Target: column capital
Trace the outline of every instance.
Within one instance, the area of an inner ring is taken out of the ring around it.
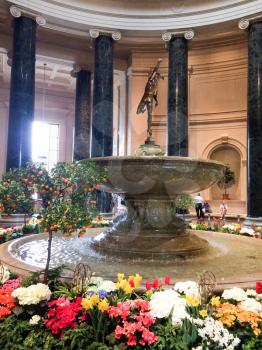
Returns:
[[[120,31],[115,31],[100,29],[94,28],[89,30],[89,34],[91,38],[95,39],[99,37],[101,35],[111,36],[113,40],[117,41],[121,39],[122,36]]]
[[[42,16],[36,14],[25,10],[15,6],[11,6],[9,10],[10,10],[11,15],[16,18],[18,18],[24,15],[28,17],[33,18],[39,26],[45,26],[46,24],[46,19]]]
[[[186,29],[188,30],[180,31],[173,31],[171,32],[167,31],[163,33],[162,33],[161,37],[163,41],[168,42],[174,37],[183,36],[186,40],[190,40],[194,38],[195,34],[194,30],[192,29]]]
[[[257,15],[259,16],[248,17],[240,19],[238,23],[238,28],[242,30],[244,30],[248,28],[250,24],[256,22],[260,20],[262,21],[262,15]]]
[[[73,67],[72,71],[70,73],[71,76],[75,78],[77,77],[77,73],[81,71],[82,70],[84,70],[90,72],[90,68],[89,70],[88,66],[78,64],[74,64]]]

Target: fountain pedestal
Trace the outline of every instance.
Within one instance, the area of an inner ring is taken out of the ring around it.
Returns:
[[[126,213],[119,215],[114,221],[112,228],[95,237],[92,244],[93,248],[100,253],[121,257],[151,259],[167,259],[188,257],[202,253],[209,248],[207,241],[198,237],[193,234],[186,231],[185,221],[175,215],[175,211],[174,200],[162,199],[148,199],[134,198],[126,197],[127,210]]]

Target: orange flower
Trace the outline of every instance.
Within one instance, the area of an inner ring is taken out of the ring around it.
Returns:
[[[254,312],[249,311],[245,310],[242,308],[229,303],[223,303],[225,304],[220,304],[216,309],[215,317],[219,320],[225,325],[229,327],[231,327],[236,322],[237,322],[242,325],[247,324],[249,324],[252,330],[255,335],[260,335],[261,331],[258,324],[262,322],[262,316]]]

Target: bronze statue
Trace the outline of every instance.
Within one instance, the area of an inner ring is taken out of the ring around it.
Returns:
[[[144,113],[147,108],[148,117],[147,124],[147,141],[145,142],[153,142],[151,138],[152,134],[152,117],[153,105],[153,101],[155,101],[155,106],[159,105],[158,104],[158,95],[157,88],[158,80],[160,79],[164,79],[164,77],[157,71],[159,71],[159,67],[162,60],[163,59],[159,58],[156,65],[155,66],[150,73],[148,79],[143,96],[138,106],[137,110],[137,114]]]

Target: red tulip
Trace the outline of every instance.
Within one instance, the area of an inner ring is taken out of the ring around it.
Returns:
[[[166,276],[165,278],[165,282],[163,282],[167,285],[170,285],[170,276]]]
[[[135,284],[134,286],[134,281],[133,280],[129,280],[129,283],[132,288],[134,288]]]
[[[262,281],[257,281],[256,284],[256,292],[257,294],[261,294],[262,292]]]
[[[158,289],[160,286],[158,280],[159,279],[155,279],[152,284],[152,286],[154,289]]]
[[[150,282],[146,282],[145,284],[146,290],[151,290],[151,286],[152,287]]]

